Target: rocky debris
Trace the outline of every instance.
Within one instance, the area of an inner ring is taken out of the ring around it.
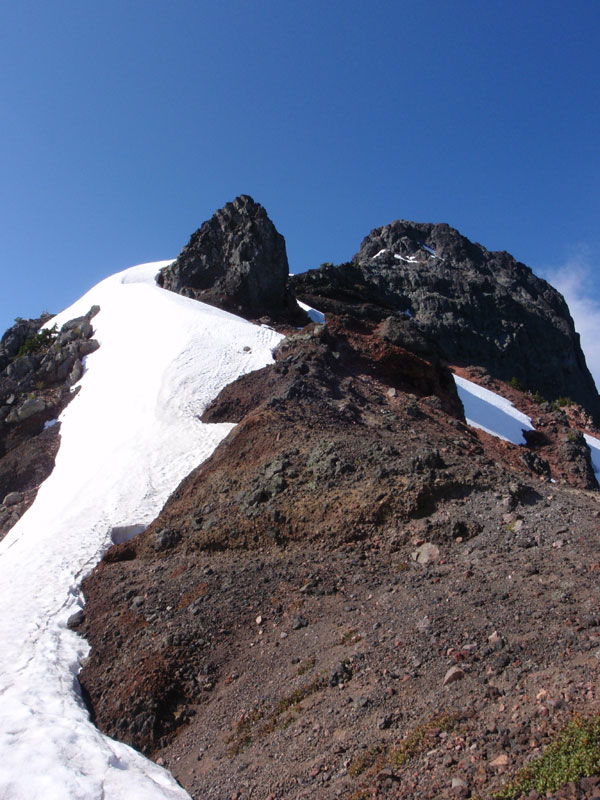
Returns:
[[[502,444],[490,437],[487,445],[494,450],[504,450],[503,458],[509,458],[514,468],[524,469],[541,480],[565,483],[579,489],[597,491],[598,486],[591,461],[591,454],[583,435],[583,431],[598,438],[598,432],[589,416],[582,407],[571,401],[550,403],[531,393],[515,387],[513,382],[506,383],[490,376],[488,372],[474,366],[465,369],[454,367],[458,374],[495,392],[508,399],[519,409],[531,418],[535,430],[523,432],[527,447],[514,450],[504,448]]]
[[[194,233],[174,263],[162,270],[157,282],[165,288],[224,309],[253,320],[264,318],[268,321],[297,325],[306,323],[307,317],[297,304],[293,293],[288,284],[289,269],[284,238],[279,234],[262,206],[246,195],[241,195],[218,211]]]
[[[449,362],[463,367],[472,364],[486,368],[492,376],[507,381],[514,377],[528,389],[552,400],[562,396],[569,397],[585,408],[598,423],[600,419],[600,399],[586,364],[570,314],[562,296],[545,281],[535,276],[530,269],[505,252],[490,252],[477,243],[473,243],[445,224],[426,224],[399,220],[372,231],[363,241],[351,264],[331,265],[291,277],[291,284],[298,298],[324,312],[390,319],[385,332],[394,342],[430,359],[439,354]]]
[[[327,326],[313,324],[287,337],[276,350],[274,364],[228,386],[205,413],[204,420],[239,422],[210,458],[184,481],[146,531],[113,548],[84,583],[85,613],[69,624],[88,638],[92,649],[79,678],[99,728],[167,765],[193,797],[320,798],[379,796],[392,798],[489,797],[556,736],[573,711],[600,712],[596,681],[600,630],[590,582],[595,580],[600,513],[599,495],[565,483],[551,484],[521,460],[527,451],[547,460],[554,475],[560,437],[570,429],[550,408],[542,437],[530,447],[512,445],[466,427],[451,375],[441,362],[425,360],[382,335],[386,321],[328,314]]]
[[[180,531],[184,548],[254,547],[258,543],[308,539],[347,540],[363,537],[384,523],[418,514],[442,495],[466,492],[474,467],[470,464],[460,476],[449,468],[440,451],[447,440],[449,449],[458,434],[454,424],[448,425],[435,450],[418,436],[418,427],[429,419],[444,427],[445,412],[432,410],[426,399],[436,393],[447,412],[463,416],[450,373],[382,341],[375,330],[347,331],[332,318],[327,328],[315,324],[283,341],[275,353],[276,364],[229,385],[203,416],[204,421],[237,421],[243,412],[243,419],[227,440],[229,447],[220,449],[179,486],[164,511],[163,526]],[[463,424],[468,450],[476,442]],[[341,512],[345,506],[355,520],[351,527]],[[396,397],[387,396],[390,380],[398,387]],[[298,431],[298,439],[289,436],[292,427]],[[453,416],[452,423],[462,424]]]
[[[597,680],[600,626],[591,586],[598,571],[599,497],[584,438],[599,404],[562,297],[506,253],[491,253],[447,227],[398,222],[372,232],[351,264],[328,266],[291,279],[299,297],[327,314],[327,325],[313,323],[288,335],[274,352],[275,363],[227,386],[205,412],[203,421],[239,423],[211,456],[178,487],[155,522],[137,536],[121,538],[83,583],[86,606],[66,623],[88,639],[92,648],[80,675],[82,693],[100,729],[166,765],[194,798],[415,798],[491,797],[554,738],[574,712],[600,713]],[[37,481],[52,466],[59,426],[51,426],[94,345],[90,315],[67,324],[50,339],[39,340],[36,322],[20,322],[0,343],[0,526],[10,526],[35,494]],[[304,323],[290,288],[284,242],[260,205],[242,195],[201,226],[175,263],[161,273],[162,286],[256,320],[292,325]],[[532,417],[536,429],[520,447],[468,428],[448,365],[509,398]],[[600,782],[591,776],[555,791],[555,798],[593,798]],[[577,398],[589,416],[565,399],[552,404],[540,395]]]
[[[385,798],[451,798],[453,778],[459,778],[472,796],[489,797],[555,738],[575,710],[586,714],[600,711],[596,677],[600,637],[589,581],[594,579],[597,501],[590,495],[557,486],[534,506],[519,505],[526,526],[535,526],[540,542],[527,552],[515,546],[501,522],[501,499],[493,492],[468,501],[472,513],[485,520],[481,534],[468,542],[447,544],[441,562],[422,566],[410,560],[412,532],[421,520],[406,523],[406,543],[398,550],[390,532],[332,549],[325,543],[263,546],[254,550],[186,551],[179,548],[126,561],[105,562],[85,581],[86,613],[76,627],[93,645],[81,679],[101,729],[164,762],[194,798],[232,796],[350,798],[375,787]],[[563,548],[553,548],[556,532],[568,518],[577,522],[577,536],[566,537]],[[557,791],[551,796],[591,798],[595,784],[580,781],[571,795]],[[293,620],[299,613],[311,621],[309,627],[294,629]],[[420,625],[427,610],[430,624]]]
[[[94,340],[91,319],[100,310],[94,306],[85,316],[69,321],[58,331],[41,328],[51,318],[47,315],[34,320],[19,320],[3,335],[0,345],[0,496],[5,498],[0,508],[0,538],[10,529],[34,500],[39,485],[51,473],[58,448],[60,425],[55,421],[73,396],[71,388],[83,376],[83,358],[97,349],[99,343]]]

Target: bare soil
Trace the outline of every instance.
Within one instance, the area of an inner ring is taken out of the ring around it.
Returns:
[[[449,371],[382,341],[376,324],[357,325],[334,318],[288,338],[276,354],[276,364],[228,387],[207,412],[206,420],[240,422],[213,455],[181,484],[154,523],[135,539],[114,547],[84,583],[85,615],[72,623],[92,644],[79,679],[98,727],[167,766],[194,798],[413,798],[490,797],[557,734],[574,713],[599,712],[600,616],[595,588],[600,570],[600,499],[578,451],[568,463],[561,454],[583,419],[536,406],[536,423],[544,435],[527,447],[514,446],[466,427]],[[600,797],[596,778],[564,787],[555,797]],[[549,464],[550,474],[533,469],[524,452],[535,452]]]

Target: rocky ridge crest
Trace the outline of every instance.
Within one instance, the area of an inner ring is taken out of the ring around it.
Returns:
[[[416,346],[419,353],[442,357],[447,363],[459,366],[477,365],[486,368],[492,376],[508,382],[514,377],[529,390],[551,400],[562,396],[571,398],[583,406],[598,422],[600,418],[600,399],[589,371],[565,301],[555,289],[506,252],[491,252],[467,239],[446,224],[426,224],[399,220],[373,230],[363,241],[351,264],[330,265],[293,276],[291,285],[299,298],[325,312],[341,313],[344,307],[382,319],[384,315],[391,315],[390,327],[396,340],[403,340],[408,348]]]
[[[204,421],[239,423],[209,458],[183,481],[145,533],[112,548],[83,584],[87,606],[68,623],[92,644],[79,679],[88,707],[100,729],[167,765],[194,798],[394,799],[489,798],[553,738],[573,712],[600,712],[597,678],[600,624],[590,587],[597,572],[600,499],[581,430],[590,425],[580,408],[542,403],[501,381],[502,365],[528,347],[539,356],[542,334],[556,327],[562,354],[555,366],[566,380],[573,366],[581,381],[581,403],[593,414],[598,397],[577,357],[578,343],[561,297],[506,254],[489,253],[447,227],[398,222],[372,232],[351,264],[325,267],[291,279],[297,296],[326,313],[326,325],[312,324],[288,335],[275,351],[275,363],[227,386],[204,413]],[[281,238],[255,201],[242,196],[205,223],[160,281],[166,287],[256,319],[267,318],[291,325],[296,300],[284,281]],[[521,447],[468,428],[448,365],[507,397],[532,417],[536,430]],[[557,793],[556,798],[594,798],[600,777],[592,775]],[[536,375],[533,355],[515,375],[525,382]],[[265,262],[271,278],[263,285],[255,275]],[[529,320],[535,333],[531,343],[521,327]],[[465,330],[474,333],[473,347],[460,340]],[[22,408],[21,396],[6,406]]]
[[[81,378],[84,368],[83,359],[100,346],[94,338],[91,320],[100,309],[93,307],[87,315],[67,321],[58,332],[41,328],[52,316],[46,315],[37,319],[19,320],[0,339],[0,538],[11,528],[33,502],[40,484],[52,471],[59,444],[59,424],[56,420],[73,396],[71,388]]]

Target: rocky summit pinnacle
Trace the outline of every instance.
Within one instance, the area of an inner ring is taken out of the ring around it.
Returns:
[[[174,263],[162,270],[158,279],[159,284],[165,288],[224,309],[250,319],[265,317],[277,322],[304,323],[306,319],[296,303],[293,293],[288,286],[289,269],[284,238],[278,232],[263,207],[247,195],[241,195],[217,212],[194,233]]]
[[[506,252],[494,252],[470,241],[448,225],[398,221],[374,229],[363,241],[352,263],[325,267],[292,277],[292,284],[298,297],[323,312],[365,314],[386,321],[385,334],[392,341],[429,359],[434,355],[456,366],[480,365],[495,377],[507,381],[514,377],[529,390],[548,399],[568,397],[583,405],[596,420],[600,420],[600,399],[588,368],[567,305],[559,292]]]

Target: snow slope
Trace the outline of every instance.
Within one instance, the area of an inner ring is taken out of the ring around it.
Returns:
[[[77,692],[78,663],[88,650],[85,642],[65,627],[68,617],[83,603],[77,588],[110,543],[112,529],[148,525],[186,474],[213,451],[232,426],[202,424],[198,417],[225,384],[272,361],[271,351],[281,337],[268,328],[255,326],[231,314],[158,288],[153,277],[166,262],[137,266],[106,279],[48,324],[61,324],[99,304],[101,312],[92,320],[101,348],[88,357],[80,391],[61,416],[61,444],[54,471],[41,487],[35,502],[0,544],[0,798],[6,800],[148,800],[189,797],[166,772],[131,749],[100,734],[91,723]]]
[[[454,375],[457,391],[463,405],[467,424],[485,431],[500,438],[515,444],[525,444],[522,430],[534,430],[530,417],[517,410],[510,401],[497,394],[461,377]]]

